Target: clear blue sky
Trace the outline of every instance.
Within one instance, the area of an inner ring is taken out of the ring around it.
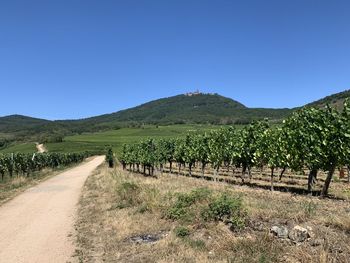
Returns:
[[[0,2],[0,116],[15,113],[51,119],[78,118],[113,112],[140,104],[150,100],[174,95],[198,89],[205,92],[215,92],[235,99],[250,107],[290,107],[299,106],[330,94],[350,88],[350,1],[294,0],[244,0],[240,1],[230,0],[195,1],[187,0],[122,0],[41,0],[5,0]]]

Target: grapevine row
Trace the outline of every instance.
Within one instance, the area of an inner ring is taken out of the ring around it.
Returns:
[[[37,153],[31,154],[15,153],[10,154],[0,154],[0,175],[2,180],[4,180],[4,176],[8,174],[11,178],[15,175],[29,176],[32,172],[39,171],[45,168],[56,168],[62,166],[66,166],[74,163],[78,163],[84,160],[89,154],[87,153]]]
[[[177,163],[180,169],[187,165],[190,176],[194,165],[200,165],[203,177],[205,168],[209,164],[214,170],[214,176],[216,177],[220,168],[224,166],[228,167],[233,166],[242,168],[242,182],[247,173],[250,181],[252,175],[251,171],[252,167],[268,167],[271,171],[271,187],[273,191],[274,173],[277,168],[282,170],[281,177],[287,168],[298,172],[305,168],[310,171],[308,177],[308,190],[311,191],[319,170],[327,172],[327,174],[321,194],[325,197],[328,193],[329,186],[336,168],[345,166],[349,167],[350,161],[350,105],[345,101],[343,110],[339,111],[334,108],[328,106],[323,109],[313,108],[304,108],[293,113],[290,117],[283,121],[283,126],[275,128],[270,126],[267,120],[254,122],[240,130],[233,127],[225,127],[204,133],[190,132],[184,138],[164,139],[157,140],[148,139],[135,144],[125,144],[119,157],[124,169],[128,165],[134,169],[152,175],[156,166],[162,170],[165,165],[169,164],[172,173],[172,163]]]

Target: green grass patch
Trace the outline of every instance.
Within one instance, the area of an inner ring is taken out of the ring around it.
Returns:
[[[8,147],[1,150],[0,153],[14,153],[18,152],[23,153],[32,153],[37,151],[36,146],[34,142],[29,142],[27,143],[13,144],[9,146]]]
[[[166,210],[166,217],[175,221],[180,221],[186,223],[193,223],[197,221],[209,222],[212,221],[221,221],[231,226],[231,230],[238,230],[244,228],[245,225],[246,213],[243,207],[242,198],[238,197],[226,192],[218,194],[215,194],[207,188],[199,188],[187,193],[178,193],[175,195],[175,199],[170,207]]]
[[[194,249],[201,250],[202,250],[206,249],[206,245],[204,241],[202,240],[197,239],[195,240],[191,239],[187,239],[187,242],[190,247]]]
[[[178,226],[180,227],[176,227],[174,231],[176,236],[179,237],[183,238],[184,237],[189,236],[190,232],[188,228],[183,226]]]

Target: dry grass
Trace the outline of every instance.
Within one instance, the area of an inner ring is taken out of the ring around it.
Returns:
[[[80,202],[79,218],[76,224],[78,247],[76,255],[80,262],[283,262],[349,262],[350,252],[349,219],[350,213],[349,201],[331,200],[249,188],[245,186],[235,186],[168,174],[159,175],[157,179],[122,171],[118,168],[110,171],[106,167],[102,167],[87,179]],[[217,196],[224,192],[242,199],[245,213],[245,228],[232,231],[226,220],[206,221],[201,219],[199,211],[211,201],[203,199],[190,206],[189,214],[179,219],[169,219],[168,215],[179,193],[190,195],[195,189],[207,189]],[[282,225],[290,227],[298,225],[312,227],[313,236],[310,240],[297,245],[289,241],[278,239],[268,234],[272,225]],[[131,236],[160,233],[165,237],[156,242],[136,244],[130,241]]]

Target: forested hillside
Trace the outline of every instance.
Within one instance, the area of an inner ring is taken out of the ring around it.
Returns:
[[[291,114],[296,109],[249,108],[237,101],[217,94],[191,93],[184,94],[160,99],[145,103],[135,107],[117,112],[83,119],[73,120],[62,120],[52,121],[24,116],[18,115],[13,115],[0,117],[0,147],[4,147],[8,141],[19,140],[23,141],[30,140],[58,142],[66,135],[109,130],[116,129],[123,127],[139,127],[146,124],[162,125],[185,124],[247,124],[254,120],[259,120],[267,118],[275,122],[279,122]],[[328,104],[340,108],[346,98],[350,97],[350,91],[348,90],[324,98],[306,105],[313,107],[322,107]]]

